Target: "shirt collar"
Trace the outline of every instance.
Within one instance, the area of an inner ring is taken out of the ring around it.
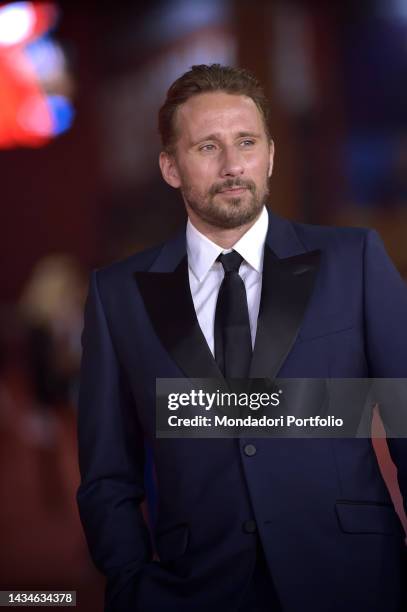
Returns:
[[[202,281],[221,253],[229,252],[213,242],[198,230],[188,218],[186,232],[186,236],[188,260],[189,265],[193,273],[198,280]],[[262,211],[259,217],[253,225],[234,245],[233,249],[238,252],[251,267],[255,269],[258,273],[262,273],[264,246],[268,228],[269,219],[266,207],[263,207]]]

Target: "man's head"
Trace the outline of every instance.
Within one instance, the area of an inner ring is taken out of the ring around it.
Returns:
[[[164,178],[171,186],[181,189],[188,213],[191,217],[217,228],[234,228],[251,223],[258,217],[268,194],[268,181],[272,171],[274,148],[269,135],[267,123],[268,110],[267,101],[259,84],[253,75],[245,70],[222,66],[216,64],[195,66],[172,84],[159,114],[159,125],[163,146],[160,156],[160,166]]]

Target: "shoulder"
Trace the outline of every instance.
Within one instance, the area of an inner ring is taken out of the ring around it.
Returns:
[[[375,230],[361,227],[345,227],[316,225],[293,222],[293,226],[298,238],[307,250],[319,249],[326,252],[338,251],[363,253],[367,245],[372,241],[380,242],[380,238]]]
[[[145,250],[132,254],[125,258],[113,262],[107,265],[95,269],[97,276],[107,278],[126,275],[135,272],[148,270],[154,263],[163,248],[165,243],[161,243]]]
[[[91,302],[95,300],[103,305],[103,309],[108,313],[111,312],[115,313],[120,306],[134,294],[135,280],[135,274],[140,271],[146,271],[150,269],[161,252],[165,243],[131,255],[127,257],[113,262],[108,265],[93,269],[90,275],[89,283],[88,300]]]
[[[103,302],[108,301],[113,295],[115,300],[119,299],[126,291],[134,286],[135,273],[149,270],[152,266],[164,247],[165,243],[163,243],[131,255],[127,257],[113,262],[107,265],[94,269],[91,274],[90,281],[90,287],[95,286],[96,291],[100,296]]]
[[[269,210],[268,243],[279,257],[286,257],[290,254],[297,254],[303,252],[319,250],[323,254],[327,255],[331,253],[336,255],[340,252],[358,252],[359,257],[371,237],[375,237],[379,240],[376,231],[361,227],[346,227],[319,225],[297,222],[280,216]]]

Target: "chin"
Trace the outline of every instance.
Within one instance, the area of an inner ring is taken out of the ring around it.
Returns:
[[[254,221],[259,214],[261,209],[245,214],[240,214],[236,216],[219,217],[210,219],[208,218],[207,220],[210,224],[223,229],[234,229],[242,226]]]

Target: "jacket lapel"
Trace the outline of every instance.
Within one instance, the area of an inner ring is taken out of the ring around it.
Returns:
[[[266,244],[264,253],[262,291],[254,350],[250,372],[250,378],[275,378],[295,342],[313,287],[319,263],[320,252],[316,251],[305,253],[282,259],[277,258]]]
[[[295,341],[311,294],[318,269],[320,255],[319,251],[308,252],[299,240],[292,223],[269,212],[269,227],[264,253],[262,291],[256,337],[250,373],[250,378],[275,378]],[[185,239],[185,229],[175,239],[165,244],[150,270],[136,272],[135,277],[147,311],[153,326],[164,347],[188,378],[210,378],[221,379],[222,375],[211,353],[197,319],[190,289]]]
[[[267,378],[272,379],[276,377],[296,340],[306,308],[312,293],[319,266],[320,251],[310,251],[301,241],[293,223],[269,211],[269,222],[264,254],[262,286],[262,291],[254,350],[250,373],[251,378]]]
[[[222,378],[221,373],[214,359],[198,322],[190,290],[184,231],[183,237],[179,236],[175,241],[166,244],[149,272],[135,272],[136,280],[147,311],[153,326],[164,347],[188,378]]]

